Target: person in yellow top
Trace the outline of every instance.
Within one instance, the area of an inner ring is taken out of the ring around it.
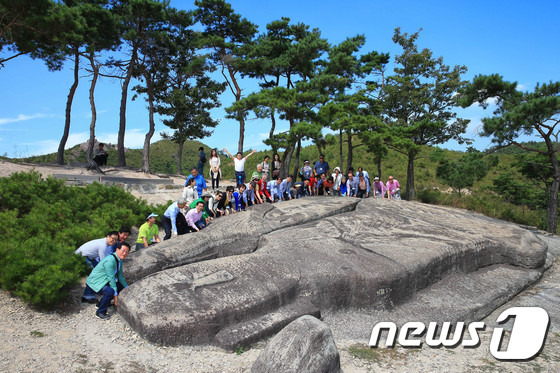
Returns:
[[[135,250],[137,250],[148,247],[150,245],[161,242],[158,234],[159,232],[159,228],[155,223],[157,215],[149,212],[146,216],[146,222],[140,226],[138,238],[136,242]]]

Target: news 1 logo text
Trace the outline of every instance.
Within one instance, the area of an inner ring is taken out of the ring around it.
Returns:
[[[496,321],[502,323],[514,316],[515,320],[507,346],[501,346],[504,338],[504,329],[496,327],[493,331],[490,343],[490,352],[497,360],[529,360],[539,353],[545,341],[549,323],[549,314],[541,307],[513,307],[502,312]],[[393,347],[398,332],[397,342],[404,347],[422,347],[422,336],[426,334],[425,343],[431,347],[455,347],[459,345],[466,347],[477,347],[480,343],[479,330],[485,330],[485,322],[472,322],[465,328],[465,322],[456,322],[454,331],[450,337],[451,327],[451,322],[444,322],[438,336],[438,323],[430,322],[426,330],[426,325],[421,322],[407,322],[399,330],[394,322],[380,322],[373,327],[369,343],[369,347],[377,347],[382,332],[387,331],[386,347]]]

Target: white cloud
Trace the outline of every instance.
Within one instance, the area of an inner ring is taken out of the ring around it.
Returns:
[[[14,154],[18,153],[23,156],[39,155],[57,152],[60,141],[60,139],[49,139],[39,141],[22,143],[14,150]],[[125,147],[134,149],[143,147],[146,131],[139,129],[128,129],[125,134]],[[80,132],[78,133],[70,133],[66,144],[65,148],[68,149],[76,145],[89,141],[89,132]],[[117,144],[118,140],[118,133],[101,133],[96,136],[96,140],[106,143]],[[161,140],[160,134],[156,131],[151,139],[151,143]]]
[[[30,115],[20,114],[15,118],[0,118],[0,125],[19,122],[41,118],[49,117],[49,115],[45,114],[38,113],[36,114]]]
[[[98,117],[103,114],[109,112],[108,110],[96,110],[96,114]],[[89,111],[84,114],[84,116],[85,118],[90,119],[92,118],[92,114],[91,111]]]
[[[478,117],[476,118],[466,118],[470,120],[470,122],[467,127],[466,132],[467,136],[477,136],[480,132],[482,130],[483,124],[481,120],[482,119]]]
[[[143,148],[146,134],[148,132],[144,129],[128,129],[125,133],[125,147],[133,149]],[[99,133],[96,137],[98,141],[106,143],[114,144],[118,144],[118,133]],[[160,133],[156,130],[153,135],[151,139],[150,143],[154,143],[162,139]]]
[[[60,139],[48,139],[39,141],[22,143],[20,145],[25,147],[27,152],[29,152],[33,155],[37,155],[53,153],[58,151],[58,147],[60,143]],[[80,133],[70,133],[66,145],[66,149],[70,148],[76,145],[87,141],[89,137],[89,133],[85,132]]]
[[[245,148],[251,148],[262,149],[266,147],[266,145],[262,142],[265,140],[269,137],[269,133],[256,133],[254,134],[250,134],[246,136],[244,144]]]
[[[498,97],[491,97],[487,99],[486,98],[485,103],[491,106],[495,106],[496,105],[498,101]]]

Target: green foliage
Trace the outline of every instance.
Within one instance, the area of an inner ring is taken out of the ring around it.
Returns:
[[[558,210],[558,192],[560,188],[560,165],[558,161],[558,154],[560,150],[558,143],[558,130],[560,123],[560,82],[551,82],[547,84],[537,84],[533,92],[522,92],[517,89],[517,83],[505,81],[502,76],[497,74],[476,76],[470,84],[459,90],[458,101],[464,108],[476,103],[486,109],[489,105],[490,99],[495,99],[495,109],[492,117],[482,118],[483,130],[481,134],[492,138],[492,142],[498,147],[503,147],[514,145],[525,151],[542,155],[546,162],[546,166],[540,169],[546,172],[550,169],[551,181],[543,179],[538,169],[528,170],[529,173],[541,178],[548,190],[547,203],[547,232],[556,233]],[[543,142],[534,144],[538,147],[518,143],[519,136],[536,134],[542,138]]]
[[[493,181],[494,186],[493,189],[507,201],[516,205],[529,204],[530,202],[530,192],[531,186],[524,180],[515,175],[511,172],[503,172]]]
[[[465,131],[470,120],[458,118],[456,111],[452,110],[455,105],[455,92],[467,83],[460,78],[468,69],[464,66],[455,66],[451,68],[443,63],[443,58],[434,58],[430,49],[419,50],[416,44],[420,32],[410,35],[403,33],[397,27],[392,40],[403,49],[403,53],[395,58],[397,65],[394,70],[395,74],[387,78],[387,83],[383,89],[383,114],[388,125],[386,130],[390,135],[390,146],[408,156],[408,161],[410,165],[407,180],[407,186],[406,199],[413,199],[415,194],[414,177],[414,161],[418,156],[422,145],[431,145],[442,144],[451,139],[456,140],[461,143],[465,141],[462,135]]]
[[[49,308],[55,305],[65,298],[70,287],[78,283],[80,279],[87,271],[84,258],[74,255],[75,249],[87,241],[105,236],[108,231],[117,230],[122,226],[139,226],[143,221],[144,214],[151,210],[161,214],[162,207],[155,208],[116,187],[106,187],[96,183],[83,188],[66,186],[63,181],[50,177],[44,180],[38,172],[14,173],[11,177],[0,178],[0,219],[5,222],[3,243],[0,247],[0,284],[2,288],[12,292],[27,302],[40,307]]]
[[[546,211],[542,210],[535,210],[531,209],[526,206],[519,206],[506,202],[499,196],[487,193],[474,193],[470,195],[465,195],[461,197],[457,194],[442,193],[438,190],[428,189],[420,189],[417,196],[419,200],[426,203],[450,206],[469,210],[484,214],[484,215],[524,225],[535,226],[540,229],[546,229],[547,225],[546,218]]]
[[[481,179],[486,176],[488,169],[486,163],[483,159],[483,154],[476,151],[471,151],[465,155],[459,160],[455,162],[452,162],[446,159],[441,160],[436,172],[436,176],[444,180],[449,185],[457,190],[460,196],[461,194],[461,190],[473,186],[475,181]]]

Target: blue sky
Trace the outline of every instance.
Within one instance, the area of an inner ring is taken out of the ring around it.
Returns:
[[[259,31],[264,32],[266,24],[283,16],[321,30],[322,35],[333,45],[357,34],[365,34],[367,43],[363,51],[389,52],[392,58],[401,52],[391,40],[395,28],[400,27],[403,32],[413,33],[422,28],[418,44],[420,48],[429,48],[448,65],[466,65],[470,71],[463,77],[469,80],[477,74],[500,73],[506,80],[517,81],[521,90],[532,90],[536,82],[560,81],[560,43],[558,38],[557,17],[560,12],[560,2],[555,0],[543,1],[384,1],[372,0],[346,1],[316,0],[250,1],[240,0],[231,2],[235,11],[259,26]],[[6,63],[0,72],[0,155],[19,157],[56,152],[62,135],[66,100],[73,76],[70,67],[58,72],[49,72],[42,61],[19,57]],[[97,119],[96,134],[99,141],[117,144],[120,97],[120,83],[103,77],[99,82],[96,92]],[[67,148],[88,140],[91,116],[88,97],[89,79],[83,71],[72,109],[72,121]],[[148,128],[148,114],[145,101],[140,98],[128,104],[125,146],[132,148],[141,148]],[[201,140],[210,146],[236,151],[239,131],[237,122],[225,119],[223,109],[213,111],[214,118],[221,120],[212,137]],[[475,139],[475,146],[482,150],[490,144],[490,139],[475,136],[482,117],[491,114],[477,107],[458,109],[459,116],[472,120],[466,135]],[[245,148],[266,149],[262,141],[268,136],[270,125],[268,121],[249,120],[246,127]],[[193,2],[173,0],[170,5],[183,9],[193,8]],[[241,84],[247,94],[255,87],[255,83],[245,79]],[[160,132],[167,128],[157,119],[156,134],[151,141],[158,141]],[[223,107],[229,106],[232,100],[231,92],[227,91],[222,96]],[[449,143],[443,146],[454,149],[465,149],[455,144]],[[391,73],[394,66],[393,58],[387,67],[387,74]]]

